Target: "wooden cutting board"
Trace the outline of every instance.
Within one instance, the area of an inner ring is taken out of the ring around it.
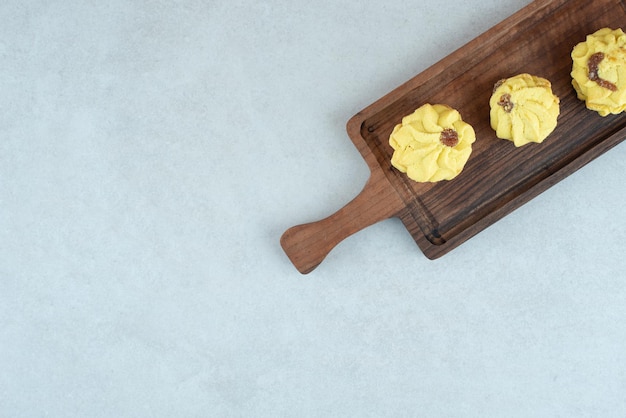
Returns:
[[[626,114],[601,117],[578,100],[571,84],[571,51],[576,44],[585,40],[586,35],[604,27],[626,28],[626,2],[622,0],[537,0],[508,18],[358,113],[347,124],[348,134],[370,168],[371,176],[360,194],[339,211],[323,220],[290,228],[281,236],[281,246],[300,273],[311,272],[336,244],[348,236],[376,222],[393,217],[399,217],[425,255],[432,259],[440,257],[622,141],[626,136]],[[390,161],[393,151],[388,143],[390,133],[403,117],[425,103],[442,103],[459,110],[464,120],[474,127],[477,139],[469,160],[462,173],[455,179],[432,184],[414,182],[391,166]],[[489,123],[489,99],[495,82],[521,73],[528,73],[546,78],[551,81],[554,93],[561,99],[561,112],[556,130],[541,144],[530,144],[517,149],[510,141],[498,139]]]

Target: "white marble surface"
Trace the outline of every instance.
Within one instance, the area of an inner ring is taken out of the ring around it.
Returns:
[[[85,0],[4,0],[0,8],[0,413],[8,417],[201,417],[486,417],[622,417],[626,415],[626,193],[626,143],[617,147],[438,261],[426,260],[398,219],[381,222],[343,241],[313,273],[303,277],[293,268],[279,246],[279,236],[289,226],[322,218],[341,207],[361,190],[369,171],[345,132],[345,122],[356,112],[528,3],[524,0],[448,0],[446,9],[437,1],[337,1]]]

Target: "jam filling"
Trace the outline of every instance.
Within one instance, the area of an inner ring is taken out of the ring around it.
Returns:
[[[497,104],[503,107],[504,111],[507,113],[511,113],[512,109],[514,108],[514,104],[511,100],[511,95],[507,93],[508,94],[503,94],[500,98]]]
[[[498,88],[504,84],[505,81],[506,83],[506,79],[502,79],[500,80],[494,84],[493,91],[492,93],[495,93]]]
[[[599,75],[599,65],[601,61],[605,58],[605,54],[601,52],[597,52],[590,56],[588,60],[588,76],[589,80],[596,82],[599,86],[607,89],[611,91],[616,91],[618,86],[606,80],[602,79]]]
[[[451,147],[453,147],[457,145],[459,141],[458,135],[456,131],[452,129],[448,128],[442,131],[440,137],[440,141],[443,145]]]

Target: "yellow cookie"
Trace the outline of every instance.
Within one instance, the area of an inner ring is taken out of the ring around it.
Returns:
[[[495,85],[490,101],[490,118],[491,126],[495,131],[498,138],[510,140],[518,147],[532,142],[540,143],[557,127],[557,119],[560,112],[559,99],[552,91],[550,82],[546,79],[528,74],[521,74],[510,78],[501,80]]]
[[[585,101],[587,108],[596,111],[602,116],[621,113],[626,109],[626,34],[620,29],[613,30],[609,28],[603,28],[586,37],[586,41],[576,45],[571,54],[573,62],[571,75],[573,79],[572,83],[577,93],[578,98]]]
[[[440,104],[424,104],[413,113],[403,118],[402,123],[397,125],[390,136],[389,142],[394,151],[391,161],[393,166],[413,180],[419,182],[434,182],[453,179],[462,171],[472,151],[471,145],[476,139],[473,127],[463,121],[458,111],[448,106]]]

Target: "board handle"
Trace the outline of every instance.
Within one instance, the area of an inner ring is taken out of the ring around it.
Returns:
[[[336,245],[349,236],[377,222],[396,216],[406,206],[401,198],[382,173],[378,175],[371,175],[361,192],[351,201],[338,211],[322,220],[292,227],[283,234],[280,240],[281,246],[295,267],[303,274],[307,274],[316,268]]]

